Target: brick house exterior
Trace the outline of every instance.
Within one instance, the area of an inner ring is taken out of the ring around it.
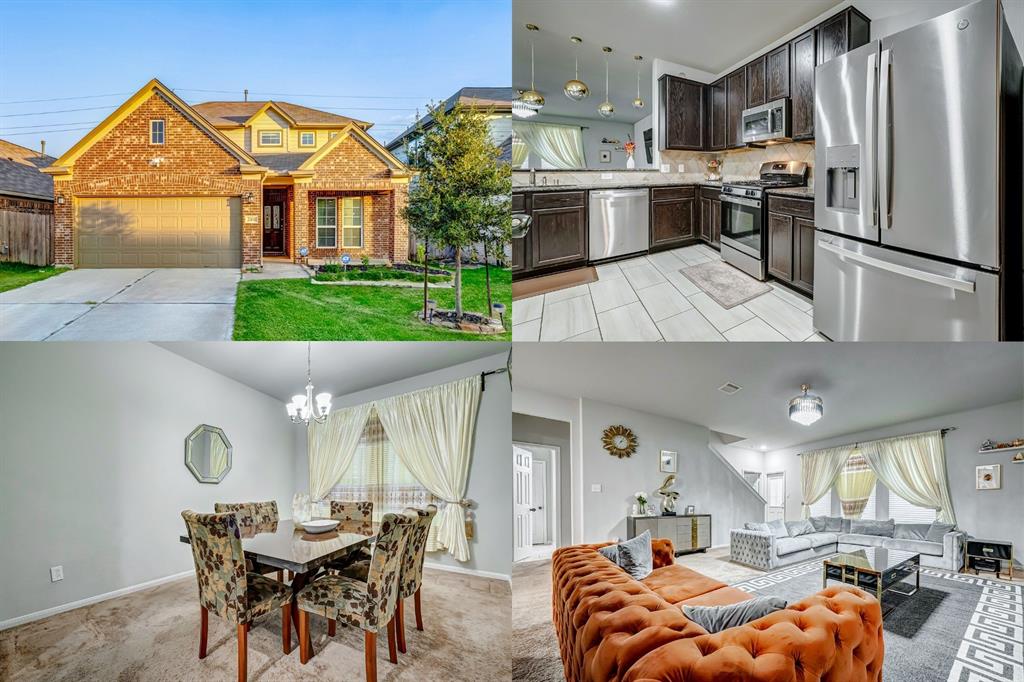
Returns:
[[[314,262],[348,253],[356,260],[364,255],[378,261],[405,262],[407,249],[394,247],[407,241],[408,229],[400,211],[408,190],[409,171],[364,131],[369,124],[295,105],[279,106],[274,103],[212,103],[214,107],[187,104],[154,79],[44,171],[54,178],[54,261],[59,265],[83,267],[232,265],[247,269],[261,267],[265,257],[274,256],[296,262]],[[336,246],[317,246],[317,198],[358,197],[362,202],[361,248],[342,248],[341,201],[336,210]],[[277,141],[282,149],[264,149],[250,140]],[[314,143],[292,151],[292,139]]]

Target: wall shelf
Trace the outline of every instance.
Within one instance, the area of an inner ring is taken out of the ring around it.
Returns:
[[[1021,450],[1024,450],[1024,445],[1018,445],[1020,446],[1015,446],[999,448],[985,449],[979,449],[978,454],[987,454],[1009,452]]]

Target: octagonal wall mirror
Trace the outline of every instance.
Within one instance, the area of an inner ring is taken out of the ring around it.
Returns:
[[[197,480],[202,483],[216,484],[222,481],[232,467],[232,446],[221,428],[208,425],[200,424],[185,439],[185,465]]]

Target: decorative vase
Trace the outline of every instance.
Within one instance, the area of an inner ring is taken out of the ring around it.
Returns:
[[[635,169],[635,163],[634,156],[631,154],[627,155],[626,166],[627,169]]]
[[[640,502],[638,505],[638,516],[647,516],[648,512],[646,503]]]

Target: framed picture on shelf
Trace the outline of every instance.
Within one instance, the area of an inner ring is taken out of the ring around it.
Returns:
[[[659,457],[659,471],[663,473],[677,473],[677,459],[678,453],[674,451],[661,450]]]
[[[687,505],[685,508],[685,515],[693,515],[695,512],[695,505],[690,504],[692,505]]]
[[[981,465],[976,467],[976,490],[993,490],[1001,488],[1001,464],[993,464],[989,465]]]

